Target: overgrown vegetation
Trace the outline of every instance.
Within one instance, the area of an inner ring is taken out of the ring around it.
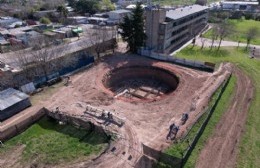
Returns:
[[[59,125],[56,120],[50,119],[45,117],[21,134],[13,138],[5,143],[5,148],[0,149],[0,153],[2,153],[12,149],[19,145],[25,145],[24,149],[22,153],[21,164],[25,163],[31,163],[31,160],[38,164],[46,164],[50,165],[63,163],[66,162],[70,162],[74,160],[81,160],[86,157],[91,155],[95,155],[101,152],[101,151],[106,145],[106,138],[102,135],[94,132],[90,132],[86,130],[82,129],[78,129],[72,126],[68,125]]]
[[[111,0],[68,0],[69,5],[73,7],[78,12],[82,13],[86,13],[93,14],[98,12],[105,11],[114,10],[115,8],[115,4],[112,3]]]
[[[40,21],[39,19],[40,23],[46,24],[50,24],[51,23],[50,19],[46,17],[42,17],[41,19],[40,17]]]
[[[176,55],[179,57],[184,58],[192,60],[198,60],[212,62],[216,63],[225,62],[231,62],[235,64],[239,67],[246,73],[250,76],[253,81],[255,89],[255,94],[249,111],[246,125],[246,129],[243,136],[242,140],[240,144],[239,158],[237,159],[238,163],[237,162],[237,167],[241,168],[248,167],[256,167],[260,164],[260,160],[257,158],[260,154],[260,146],[259,148],[260,140],[260,133],[258,127],[260,124],[260,112],[259,114],[260,105],[260,60],[256,59],[249,59],[249,53],[242,48],[233,48],[229,47],[223,48],[219,51],[206,49],[202,50],[198,47],[193,48],[193,49],[189,46]],[[203,134],[197,145],[194,150],[187,165],[195,161],[199,153],[199,151],[203,146],[207,138],[203,138],[205,134]],[[212,117],[210,122],[215,121],[215,117]],[[207,130],[211,128],[206,128],[205,133]],[[224,108],[224,105],[219,108]]]

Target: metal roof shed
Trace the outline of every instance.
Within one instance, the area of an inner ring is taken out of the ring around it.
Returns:
[[[0,92],[0,122],[4,121],[4,120],[9,118],[18,113],[24,109],[32,105],[31,104],[31,103],[28,95],[24,93],[19,91],[12,88],[9,88],[5,90]]]

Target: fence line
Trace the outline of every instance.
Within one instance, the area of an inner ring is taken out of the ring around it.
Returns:
[[[208,114],[206,118],[203,122],[203,123],[197,132],[190,145],[190,142],[189,145],[187,149],[183,152],[182,163],[182,167],[184,166],[188,159],[192,151],[196,145],[197,142],[201,136],[207,125],[213,113],[214,112],[217,105],[220,99],[228,84],[230,80],[231,76],[231,74],[226,81],[222,84],[221,89],[217,96],[216,100],[206,111]],[[198,119],[197,121],[203,116],[202,114]],[[189,130],[190,131],[192,128]]]
[[[202,70],[212,72],[214,71],[215,65],[214,63],[206,62],[197,61],[193,60],[190,60],[182,58],[178,58],[174,56],[170,56],[165,54],[157,53],[156,53],[151,50],[146,49],[142,48],[138,50],[138,54],[139,54],[143,56],[158,60],[163,61],[165,61],[177,64]]]

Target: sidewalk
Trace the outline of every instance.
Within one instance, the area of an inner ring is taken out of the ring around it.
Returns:
[[[204,38],[200,38],[200,37],[196,39],[196,43],[194,43],[198,46],[202,46],[202,42],[203,40],[205,41],[204,46],[205,47],[210,47],[211,45],[212,40],[210,39]],[[221,46],[222,47],[236,47],[238,46],[238,42],[228,41],[222,41]],[[216,40],[213,45],[214,47],[218,47],[219,43],[219,40]],[[260,45],[248,45],[251,47],[257,47],[255,48],[260,49]],[[245,43],[240,43],[239,46],[242,47],[246,47],[247,44]]]

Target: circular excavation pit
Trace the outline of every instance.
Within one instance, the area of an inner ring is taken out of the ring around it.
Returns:
[[[129,67],[122,67],[114,69],[110,71],[104,76],[102,81],[104,86],[112,92],[114,93],[114,98],[121,98],[126,99],[131,101],[140,100],[154,100],[162,98],[163,96],[171,93],[177,88],[179,81],[177,77],[174,73],[168,71],[162,68],[150,66],[131,66]]]

